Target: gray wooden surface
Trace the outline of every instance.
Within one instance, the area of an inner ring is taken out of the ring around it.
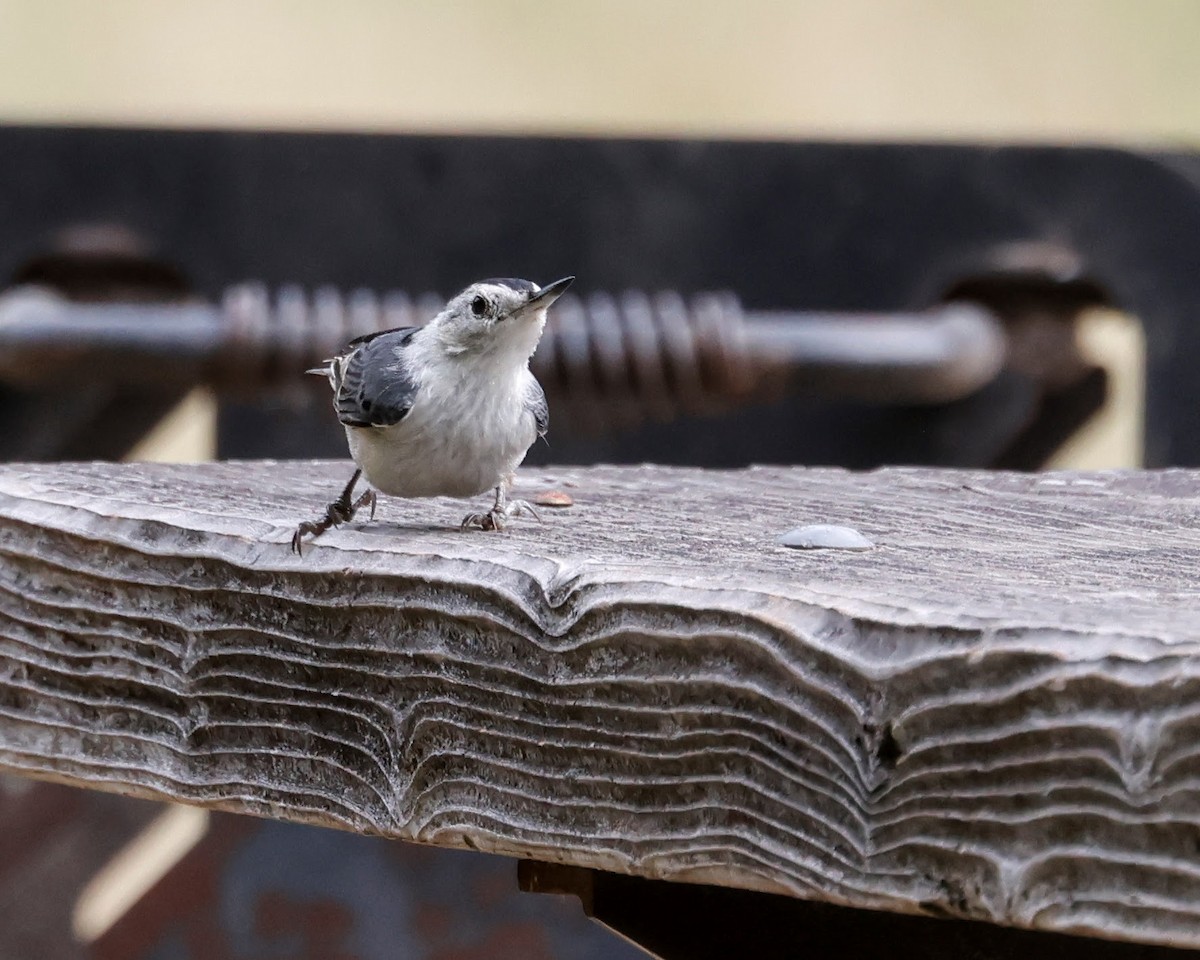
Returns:
[[[533,471],[522,475],[519,494],[565,489],[576,503],[496,534],[457,531],[464,502],[380,500],[378,521],[331,531],[297,559],[286,545],[297,521],[316,515],[349,475],[347,464],[269,463],[190,466],[0,466],[0,768],[69,782],[404,838],[659,877],[741,886],[870,907],[961,915],[1020,925],[1200,947],[1200,474],[1187,472],[1021,476],[904,469],[857,475],[833,470],[759,469],[731,474],[660,468]],[[877,544],[869,551],[798,551],[775,545],[778,534],[803,523],[847,523]]]

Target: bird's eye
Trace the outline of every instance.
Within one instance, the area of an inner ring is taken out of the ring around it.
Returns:
[[[488,302],[486,298],[482,296],[476,296],[471,303],[471,310],[476,317],[482,317],[487,313],[488,307]]]

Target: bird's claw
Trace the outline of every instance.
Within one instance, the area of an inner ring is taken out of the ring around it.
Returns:
[[[325,531],[329,527],[321,521],[306,521],[299,525],[291,540],[291,551],[302,557],[302,549],[303,537],[310,534],[315,536]]]
[[[370,519],[374,521],[377,499],[375,491],[369,490],[363,493],[357,500],[351,501],[350,494],[353,484],[353,480],[340,497],[327,505],[325,515],[320,520],[301,522],[291,540],[291,550],[301,557],[304,535],[319,536],[331,528],[350,522],[361,508],[370,506]]]
[[[484,531],[502,530],[504,526],[504,517],[501,511],[494,509],[485,513],[472,513],[464,517],[460,525],[460,530],[477,529]]]
[[[507,505],[505,512],[508,517],[515,517],[527,512],[540,523],[542,519],[530,502],[523,500],[511,500]]]
[[[508,501],[504,506],[496,506],[485,513],[475,513],[469,514],[463,519],[459,530],[478,529],[484,531],[500,531],[504,530],[509,520],[527,512],[540,522],[541,518],[531,504],[523,500]]]

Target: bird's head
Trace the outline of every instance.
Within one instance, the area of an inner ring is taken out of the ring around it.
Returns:
[[[565,277],[543,287],[524,279],[491,279],[472,284],[453,298],[430,324],[447,353],[454,355],[478,354],[524,362],[534,353],[544,328],[547,308],[573,283],[574,277]]]

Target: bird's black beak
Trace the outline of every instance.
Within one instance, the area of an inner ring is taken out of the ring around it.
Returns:
[[[574,276],[566,276],[543,287],[529,298],[529,304],[535,304],[548,307],[571,286],[575,278]]]

